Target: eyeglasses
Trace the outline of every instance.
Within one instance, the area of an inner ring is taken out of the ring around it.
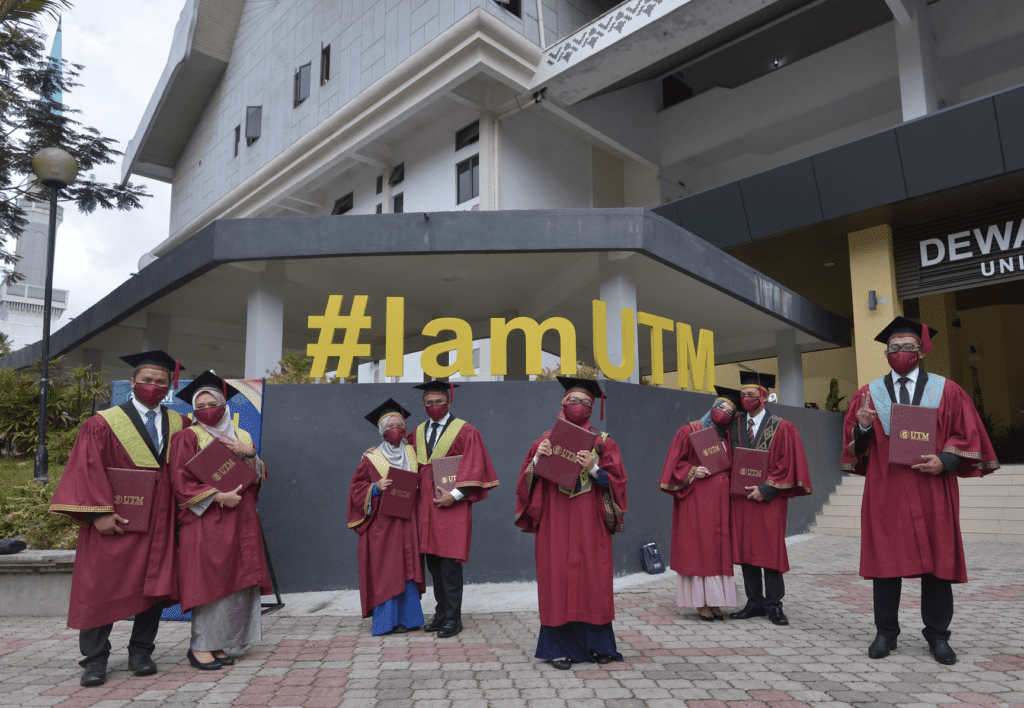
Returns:
[[[592,402],[586,399],[572,397],[567,399],[567,404],[571,405],[575,404],[580,405],[587,407],[592,407]]]
[[[734,413],[734,407],[728,403],[724,402],[720,402],[715,404],[713,408],[718,409],[730,414]]]
[[[909,343],[901,345],[895,344],[888,345],[886,351],[890,354],[902,352],[912,353],[921,349],[920,345]]]

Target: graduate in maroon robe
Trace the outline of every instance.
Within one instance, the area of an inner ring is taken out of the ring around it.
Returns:
[[[705,621],[724,620],[721,606],[737,605],[733,569],[730,517],[730,470],[713,474],[702,465],[689,435],[714,426],[720,442],[731,460],[731,447],[728,431],[740,408],[740,390],[715,386],[718,396],[709,412],[700,419],[682,426],[671,443],[658,487],[674,498],[671,544],[670,568],[677,573],[677,605],[698,608],[698,615]]]
[[[365,417],[376,428],[384,441],[364,456],[352,477],[347,504],[347,525],[359,535],[357,550],[362,617],[373,616],[371,634],[403,633],[419,629],[424,622],[420,598],[425,589],[423,562],[419,546],[418,511],[415,507],[409,520],[380,513],[381,496],[393,482],[387,477],[391,468],[418,472],[414,449],[405,441],[408,411],[391,398]]]
[[[172,437],[171,473],[175,498],[178,506],[180,598],[183,612],[191,611],[192,634],[187,657],[194,669],[213,670],[235,663],[226,650],[238,654],[246,645],[261,641],[261,596],[273,592],[256,504],[268,471],[257,454],[250,435],[234,423],[227,401],[240,392],[210,371],[206,371],[175,395],[193,406],[195,424]],[[221,492],[185,466],[208,445],[225,445],[250,468],[245,481],[232,491]]]
[[[472,532],[472,505],[487,498],[489,490],[500,484],[481,434],[474,426],[451,415],[449,411],[457,385],[442,381],[434,381],[413,387],[423,391],[423,406],[431,422],[419,425],[409,437],[414,446],[421,479],[419,493],[419,543],[432,579],[436,604],[434,618],[422,628],[425,632],[436,632],[439,639],[455,636],[462,630],[461,611],[463,584],[463,564],[469,560]],[[434,484],[431,461],[437,458],[463,456],[458,469],[456,487],[450,492],[443,492]]]
[[[159,404],[177,382],[178,363],[161,350],[120,357],[135,369],[130,382],[133,393],[128,403],[99,412],[84,423],[50,505],[50,512],[68,515],[80,527],[68,614],[68,627],[80,630],[80,650],[85,657],[80,663],[85,669],[80,683],[84,686],[103,685],[111,647],[109,638],[113,622],[135,615],[129,647],[129,667],[138,677],[158,671],[152,658],[161,612],[167,601],[177,597],[176,555],[174,545],[175,516],[167,461],[171,435],[189,425],[188,420]],[[126,520],[114,512],[114,497],[107,473],[108,468],[157,470],[147,532],[133,532],[124,527]]]
[[[934,658],[943,665],[956,663],[956,656],[948,642],[953,609],[952,583],[968,582],[959,518],[958,477],[980,477],[1000,467],[981,420],[968,394],[953,381],[924,371],[918,364],[931,349],[931,339],[938,331],[898,316],[875,339],[885,345],[891,372],[861,388],[852,398],[844,423],[844,443],[841,470],[866,476],[861,510],[861,577],[873,579],[876,637],[869,649],[870,658],[882,658],[895,648],[899,633],[898,612],[903,577],[920,577],[923,632]],[[897,404],[937,408],[935,454],[923,456],[921,463],[908,467],[889,463],[891,405]]]
[[[734,449],[741,446],[769,452],[767,481],[761,485],[746,487],[750,493],[746,498],[733,495],[731,507],[733,562],[741,564],[747,603],[744,608],[730,615],[734,620],[766,615],[774,625],[788,625],[788,619],[781,608],[785,591],[783,574],[789,570],[788,556],[785,544],[785,533],[789,498],[812,494],[812,487],[808,464],[799,434],[794,424],[768,411],[764,405],[770,388],[775,384],[775,376],[751,371],[741,371],[741,404],[746,413],[731,424],[731,433]]]
[[[605,432],[597,436],[594,450],[577,451],[576,459],[580,466],[580,475],[573,489],[568,489],[535,474],[534,467],[541,457],[553,454],[548,431],[529,448],[517,485],[515,524],[526,532],[535,534],[535,557],[541,627],[535,658],[547,660],[560,669],[568,669],[573,662],[595,662],[602,664],[622,659],[616,647],[612,624],[614,618],[612,534],[624,530],[627,478],[617,444]],[[566,390],[559,417],[590,430],[590,418],[595,400],[601,399],[603,416],[603,393],[596,381],[559,375],[558,380]]]

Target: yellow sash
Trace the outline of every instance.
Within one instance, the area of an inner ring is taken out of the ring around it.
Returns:
[[[466,423],[463,419],[454,418],[436,443],[429,460],[426,453],[426,423],[421,423],[416,430],[416,442],[417,460],[420,465],[428,464],[434,457],[446,457],[456,437]]]
[[[111,429],[117,439],[128,454],[135,466],[140,468],[159,469],[162,465],[155,458],[149,446],[145,441],[123,408],[117,406],[98,412]],[[182,417],[177,412],[167,409],[169,426],[168,435],[164,442],[165,454],[165,462],[169,460],[170,446],[170,437],[183,428]]]

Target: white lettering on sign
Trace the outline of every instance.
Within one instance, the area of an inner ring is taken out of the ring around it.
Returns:
[[[1014,251],[1024,247],[1024,218],[1018,222],[1009,221],[1004,224],[991,224],[986,229],[976,228],[951,234],[944,239],[932,237],[919,241],[919,254],[920,268],[926,268],[938,265],[945,261],[952,262],[965,260],[979,256],[994,255],[1001,252]],[[982,265],[982,275],[989,276],[995,272],[995,260]],[[1012,272],[1014,268],[1013,257],[1000,264],[1000,272]]]

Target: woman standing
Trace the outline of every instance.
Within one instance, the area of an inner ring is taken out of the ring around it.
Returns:
[[[261,640],[261,595],[273,593],[256,506],[259,491],[266,478],[266,468],[257,455],[249,434],[233,424],[227,400],[240,392],[208,370],[175,395],[193,406],[195,423],[172,437],[171,456],[172,483],[179,510],[180,597],[183,611],[192,610],[192,637],[187,656],[192,667],[210,670],[235,663],[225,649],[239,650],[244,646]],[[230,492],[220,492],[199,479],[184,466],[209,444],[223,444],[245,461],[251,471],[251,480]]]
[[[393,482],[387,477],[391,467],[417,473],[418,467],[412,446],[406,443],[406,418],[411,414],[393,400],[389,399],[365,417],[376,427],[383,440],[380,445],[365,454],[353,476],[349,492],[347,512],[348,527],[358,533],[358,561],[362,617],[372,616],[372,634],[404,633],[419,629],[424,622],[420,598],[425,589],[423,561],[419,551],[417,504],[413,505],[412,518],[402,519],[380,513],[380,496]]]
[[[728,425],[736,418],[740,403],[740,390],[715,386],[718,396],[711,409],[702,418],[681,427],[672,441],[661,476],[659,488],[674,497],[670,568],[677,573],[677,604],[681,607],[697,607],[700,618],[705,621],[724,620],[721,606],[736,606],[736,597],[731,548],[730,523],[730,475],[726,473],[712,474],[701,464],[690,438],[692,433],[713,427],[731,460],[731,447]]]
[[[570,669],[572,662],[596,662],[600,664],[624,660],[617,651],[612,625],[614,619],[612,533],[624,530],[624,514],[626,510],[626,475],[616,443],[605,433],[597,434],[594,449],[577,451],[576,460],[580,466],[580,476],[571,490],[534,474],[534,467],[541,458],[553,454],[549,431],[532,445],[522,467],[517,486],[516,525],[535,535],[535,555],[541,628],[535,657],[549,661],[558,669]],[[558,380],[566,390],[559,418],[592,431],[589,421],[595,399],[601,398],[603,419],[603,394],[596,381],[560,376]]]

